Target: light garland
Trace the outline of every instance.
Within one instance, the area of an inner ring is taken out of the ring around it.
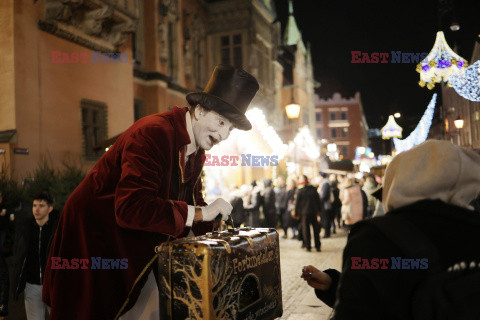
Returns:
[[[455,75],[463,72],[467,65],[467,61],[454,52],[447,43],[443,31],[438,31],[436,37],[435,43],[429,54],[417,66],[416,70],[420,75],[419,85],[423,88],[426,84],[428,89],[433,89],[436,83],[438,83],[442,81],[447,82],[452,75]]]
[[[279,160],[283,158],[289,146],[285,145],[274,129],[267,123],[265,115],[259,108],[253,108],[246,111],[246,116],[255,128],[260,131],[261,135],[268,144],[274,153],[279,156]]]
[[[381,129],[382,135],[382,139],[399,138],[401,138],[403,129],[395,122],[394,117],[393,115],[390,115],[388,120],[385,126]]]
[[[456,75],[451,77],[449,81],[450,84],[455,90],[458,94],[468,100],[473,101],[480,101],[480,60],[466,68],[464,74]]]
[[[408,137],[402,140],[395,138],[393,140],[397,154],[410,149],[419,144],[423,143],[427,139],[428,135],[431,125],[434,113],[436,102],[437,95],[438,94],[434,93],[431,100],[428,105],[426,110],[417,126]]]
[[[307,126],[303,126],[299,131],[297,135],[295,136],[294,141],[295,147],[299,146],[300,150],[301,150],[311,159],[315,159],[319,158],[320,154],[319,150],[319,146],[315,144],[314,140]]]

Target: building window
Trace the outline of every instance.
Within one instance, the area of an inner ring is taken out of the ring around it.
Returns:
[[[348,127],[343,127],[345,128],[341,128],[341,137],[344,138],[348,137]]]
[[[242,34],[235,34],[233,35],[228,35],[220,37],[221,57],[221,63],[223,64],[232,65],[241,68],[243,64],[242,51]]]
[[[322,138],[323,136],[322,128],[317,128],[316,133],[317,131],[317,138]]]
[[[336,112],[330,112],[330,119],[331,121],[335,121],[336,119]]]
[[[341,120],[347,120],[347,113],[345,112],[341,112],[340,117]]]
[[[316,112],[316,122],[321,122],[322,120],[322,113],[320,112]]]
[[[331,128],[331,138],[336,138],[337,136],[337,131],[336,129],[338,128]]]
[[[89,160],[97,160],[104,152],[104,150],[95,151],[94,147],[107,138],[107,107],[104,103],[83,99],[81,102],[82,126],[83,140],[83,155]]]
[[[134,101],[134,121],[136,121],[145,116],[146,116],[146,112],[145,107],[143,100],[135,98]]]
[[[348,157],[348,146],[342,146],[340,147],[341,151],[341,155],[345,158]]]

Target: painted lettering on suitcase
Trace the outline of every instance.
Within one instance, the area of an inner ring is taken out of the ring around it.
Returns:
[[[254,229],[236,236],[223,233],[200,237],[178,240],[161,246],[158,252],[159,259],[160,319],[274,319],[282,315],[282,307],[278,234],[272,229],[261,229],[263,234]],[[249,238],[249,242],[241,238]]]

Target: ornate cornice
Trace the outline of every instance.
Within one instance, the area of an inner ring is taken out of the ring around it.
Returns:
[[[125,43],[128,38],[128,34],[135,31],[137,21],[139,14],[139,10],[137,0],[128,0],[124,1],[116,0],[77,0],[73,1],[55,0],[46,0],[44,6],[44,18],[38,22],[39,29],[65,39],[79,44],[95,50],[99,50],[103,52],[118,52],[118,48]]]

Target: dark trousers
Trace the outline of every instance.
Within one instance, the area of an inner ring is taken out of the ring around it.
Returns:
[[[307,216],[303,216],[301,219],[301,223],[303,239],[303,243],[306,249],[311,249],[311,233],[310,226],[314,227],[313,228],[315,248],[320,249],[321,244],[320,239],[320,225],[317,220],[317,217],[315,215],[311,215]]]
[[[331,235],[331,230],[332,224],[333,222],[334,223],[335,217],[335,211],[332,209],[328,209],[330,210],[326,210],[325,215],[325,221],[322,221],[322,227],[324,228],[325,232],[325,236],[328,237]],[[335,228],[334,224],[333,225],[333,230],[335,233]]]
[[[338,228],[341,228],[341,206],[338,206],[333,208],[334,212],[334,216],[333,223],[335,220],[336,217],[337,223]]]
[[[265,227],[270,228],[276,228],[277,221],[276,212],[265,212]]]
[[[252,227],[260,227],[260,214],[258,210],[248,210],[247,222],[247,226]]]

